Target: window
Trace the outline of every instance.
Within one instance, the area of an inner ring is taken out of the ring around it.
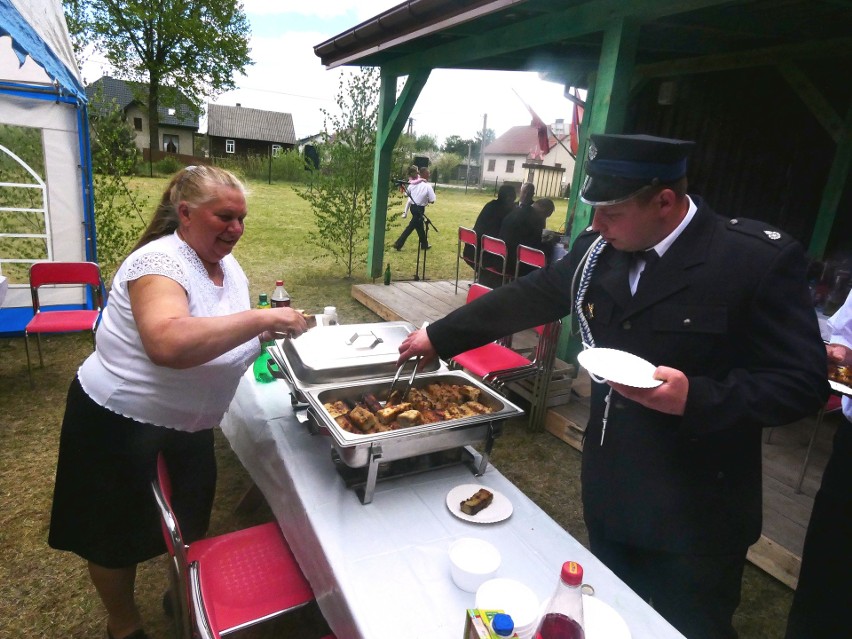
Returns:
[[[142,118],[140,117],[134,117],[133,120],[134,129],[137,131],[142,131],[143,126],[142,123]]]
[[[282,145],[278,144],[272,144],[272,153],[273,157],[277,157],[281,154],[283,149]]]
[[[176,109],[174,108],[168,108],[167,111],[168,115],[171,116],[175,116],[176,114]]]
[[[235,141],[232,139],[226,139],[225,144],[225,152],[231,154],[235,153]]]
[[[492,172],[495,171],[496,165],[496,159],[489,159],[488,161],[487,170],[488,172]]]
[[[163,150],[169,153],[179,153],[179,147],[180,141],[178,135],[168,134],[163,134]]]
[[[512,173],[514,172],[515,164],[515,160],[507,160],[506,165],[506,172],[508,173]]]

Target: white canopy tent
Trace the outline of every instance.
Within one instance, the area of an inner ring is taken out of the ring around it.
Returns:
[[[30,264],[37,261],[96,261],[96,255],[87,100],[74,55],[60,0],[0,0],[0,169],[5,178],[0,176],[0,272],[9,279],[9,288],[0,313],[0,335],[19,334],[32,315],[27,275]],[[90,303],[79,289],[59,288],[42,292],[43,304],[79,306]],[[22,137],[40,140],[41,150],[15,149]],[[39,162],[28,162],[28,158],[38,157]],[[30,137],[18,135],[22,130]]]

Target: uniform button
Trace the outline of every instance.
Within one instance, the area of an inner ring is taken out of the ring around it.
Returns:
[[[731,219],[730,222],[733,226],[734,225],[738,224],[738,219],[734,218],[735,219]]]
[[[626,330],[628,330],[632,328],[632,325],[630,321],[629,320],[622,323],[622,328]]]
[[[686,318],[683,320],[683,324],[685,327],[689,327],[691,324],[691,320],[690,318]]]

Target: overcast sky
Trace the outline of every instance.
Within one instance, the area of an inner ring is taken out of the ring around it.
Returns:
[[[245,11],[251,24],[251,56],[255,63],[247,68],[247,75],[235,77],[238,89],[217,96],[216,103],[292,113],[297,137],[305,137],[323,130],[323,116],[321,109],[336,111],[335,97],[340,73],[353,73],[353,68],[326,70],[312,50],[314,46],[398,4],[396,0],[244,0]],[[546,123],[559,119],[571,120],[571,104],[563,95],[562,85],[539,80],[537,74],[482,71],[434,70],[411,113],[415,133],[435,135],[440,145],[449,134],[471,139],[483,127],[483,116],[487,113],[487,126],[500,135],[512,126],[528,124],[531,116],[515,93],[519,93]],[[85,80],[90,83],[108,71],[96,57],[84,69]]]

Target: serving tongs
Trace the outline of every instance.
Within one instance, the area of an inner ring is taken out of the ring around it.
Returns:
[[[400,379],[402,371],[411,360],[404,362],[398,368],[389,389],[385,405],[387,405],[395,398],[394,393],[397,392],[399,403],[404,401],[413,384],[421,358],[418,355],[414,360],[414,366],[408,379],[407,383],[403,381],[404,386],[402,386],[403,390],[400,392],[396,390],[396,386]]]
[[[402,402],[404,401],[413,384],[420,362],[422,356],[416,356],[414,359],[414,366],[403,392],[398,395],[399,401]],[[403,369],[410,360],[410,359],[401,364],[398,368],[389,389],[385,406],[387,406],[394,398],[395,387],[399,380]],[[429,321],[424,321],[420,329],[424,329],[429,325]]]

